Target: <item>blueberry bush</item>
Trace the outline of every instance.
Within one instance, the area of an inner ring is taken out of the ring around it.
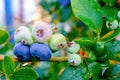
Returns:
[[[58,0],[58,2],[53,2],[47,6],[44,4],[48,4],[43,0],[40,4],[47,10],[52,14],[52,10],[55,10],[55,14],[60,16],[60,22],[64,22],[64,21],[68,20],[68,18],[63,19],[62,17],[63,15],[68,13],[61,14],[62,10],[65,11],[64,9],[69,10],[73,12],[73,14],[69,15],[69,19],[73,19],[75,17],[85,24],[83,25],[88,28],[86,31],[88,31],[90,35],[89,36],[85,35],[81,35],[81,36],[76,38],[74,35],[77,34],[71,35],[70,34],[66,35],[65,34],[55,30],[49,23],[43,22],[39,22],[29,27],[27,26],[21,26],[17,28],[14,34],[14,38],[16,42],[17,43],[13,46],[8,42],[9,38],[9,36],[8,32],[4,29],[0,29],[0,50],[1,54],[0,59],[0,78],[3,80],[58,80],[120,80],[120,40],[119,36],[120,30],[120,0],[70,0],[72,1],[66,0]],[[13,52],[10,57],[10,51],[9,53],[9,57],[7,54],[2,56],[5,53],[6,49],[11,49]],[[58,14],[56,10],[59,6],[55,4],[59,4],[60,11]],[[49,8],[49,7],[54,5],[54,9]],[[38,65],[39,62],[42,65]],[[42,77],[43,75],[48,77]],[[46,64],[42,63],[45,62]],[[50,71],[50,73],[47,72]],[[35,67],[38,66],[40,67]]]

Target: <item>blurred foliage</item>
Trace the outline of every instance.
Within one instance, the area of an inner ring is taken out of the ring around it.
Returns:
[[[90,36],[90,38],[92,34],[93,35],[91,31],[92,30],[89,30],[85,24],[76,18],[74,17],[71,6],[70,1],[71,0],[42,0],[40,3],[40,4],[43,8],[44,9],[48,11],[50,16],[51,15],[52,15],[52,19],[51,23],[55,24],[58,28],[60,33],[64,34],[69,41],[71,41],[76,38],[78,38],[82,36]],[[67,23],[69,28],[70,26],[70,32],[67,32],[65,29]]]
[[[0,62],[1,66],[0,67],[1,74],[0,72],[1,76],[0,79],[4,80],[5,78],[9,80],[15,80],[13,79],[22,80],[20,79],[25,80],[29,80],[27,79],[32,80],[36,80],[38,77],[38,75],[35,71],[35,70],[29,67],[20,67],[20,65],[16,66],[12,58],[13,57],[5,56],[3,61]]]
[[[0,48],[3,48],[5,46],[9,39],[9,35],[7,31],[3,29],[0,29]]]

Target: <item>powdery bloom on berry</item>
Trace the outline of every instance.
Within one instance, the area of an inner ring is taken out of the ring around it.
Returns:
[[[57,50],[62,49],[66,47],[66,39],[64,35],[57,33],[53,35],[49,43],[50,48],[53,50]]]
[[[67,45],[68,45],[67,50],[68,52],[73,53],[77,53],[80,49],[80,45],[79,44],[72,41],[73,42],[68,42]]]
[[[39,42],[43,43],[48,41],[52,36],[52,30],[49,24],[44,22],[41,22],[37,23],[37,24],[33,26],[32,30],[32,34],[34,38],[37,42]]]
[[[68,63],[72,66],[79,66],[81,62],[81,57],[77,54],[68,54]]]
[[[28,28],[25,26],[20,26],[16,31],[14,35],[14,38],[16,42],[21,42],[25,44],[29,44],[29,45],[33,43],[33,41],[31,33],[29,29],[30,28]]]
[[[39,60],[43,60],[47,61],[51,58],[52,54],[52,52],[47,44],[45,44],[35,43],[31,45],[30,52],[32,57],[34,57]]]
[[[30,54],[30,46],[27,46],[22,43],[17,43],[14,47],[14,49],[13,50],[15,55],[19,60],[26,61],[30,60],[31,55]]]

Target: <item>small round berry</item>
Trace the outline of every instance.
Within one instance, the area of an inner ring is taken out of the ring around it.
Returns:
[[[58,32],[58,27],[53,24],[51,24],[51,26],[53,34]]]
[[[30,60],[31,55],[30,54],[30,47],[25,45],[22,43],[17,43],[14,47],[14,51],[13,49],[15,56],[17,56],[18,59],[24,61]]]
[[[68,63],[72,66],[79,66],[81,62],[81,57],[77,54],[69,54],[68,57]]]
[[[67,45],[68,45],[67,50],[69,53],[77,53],[80,49],[80,45],[78,43],[72,42],[68,42]]]
[[[33,25],[32,31],[32,34],[34,38],[37,42],[44,43],[49,41],[52,36],[52,29],[48,23],[42,22],[37,23],[34,27]]]
[[[34,57],[39,60],[42,61],[47,61],[51,58],[52,54],[52,52],[47,44],[46,44],[35,43],[31,45],[30,52],[32,56],[33,57]]]
[[[111,22],[107,21],[106,24],[106,25],[108,29],[112,29],[112,30],[117,28],[118,26],[118,22],[119,21],[115,20]]]
[[[118,11],[118,19],[120,19],[120,11]]]
[[[52,50],[58,50],[64,48],[66,45],[66,39],[64,35],[57,33],[55,34],[54,34],[50,40],[50,41],[49,45]]]
[[[23,26],[21,26],[15,31],[14,38],[16,42],[21,42],[25,44],[29,44],[29,45],[33,43],[33,41],[32,36],[30,31],[27,27]]]

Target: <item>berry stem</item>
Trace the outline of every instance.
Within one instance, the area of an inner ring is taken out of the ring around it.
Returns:
[[[51,57],[50,61],[55,62],[64,62],[68,60],[68,57]]]
[[[50,57],[52,58],[48,61],[53,62],[66,62],[68,59],[69,58],[65,56],[63,57]],[[13,61],[16,62],[22,62],[17,59],[17,58],[13,57]],[[4,59],[4,56],[0,55],[0,61]],[[32,61],[27,61],[30,62]]]
[[[97,34],[98,42],[100,39],[100,33]]]

